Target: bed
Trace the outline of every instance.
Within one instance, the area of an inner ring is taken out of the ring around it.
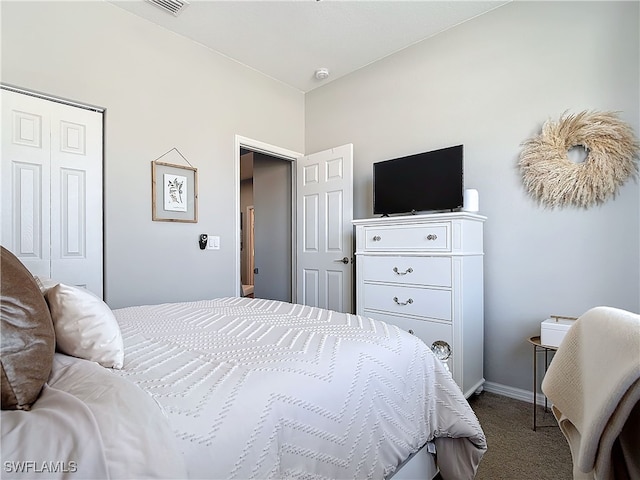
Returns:
[[[7,278],[3,251],[2,353],[3,379],[2,444],[3,478],[289,478],[322,479],[403,477],[418,460],[428,467],[436,463],[443,480],[473,478],[487,444],[479,422],[446,368],[419,339],[393,326],[369,318],[283,302],[237,297],[112,309],[84,289],[60,284],[33,284],[44,299],[52,323],[55,346],[46,378],[31,404],[5,405],[5,373],[9,371],[16,327],[10,305],[16,282]],[[420,470],[420,478],[431,478],[436,472]]]

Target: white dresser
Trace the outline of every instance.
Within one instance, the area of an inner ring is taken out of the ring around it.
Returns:
[[[353,220],[356,231],[356,313],[394,324],[418,336],[429,346],[436,340],[445,340],[450,346],[453,353],[447,364],[466,397],[482,390],[483,379],[483,223],[487,217],[465,212],[456,212]]]

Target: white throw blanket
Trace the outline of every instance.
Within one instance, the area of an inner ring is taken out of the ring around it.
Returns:
[[[640,479],[640,315],[609,307],[596,307],[583,314],[568,331],[556,354],[542,383],[542,390],[553,404],[553,412],[570,446],[573,459],[574,479]]]

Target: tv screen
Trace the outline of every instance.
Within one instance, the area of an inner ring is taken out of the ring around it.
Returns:
[[[452,210],[462,207],[463,201],[463,146],[460,145],[374,163],[373,168],[373,185],[374,193],[373,200],[374,214],[388,215],[402,213],[413,213],[422,211],[445,210]]]

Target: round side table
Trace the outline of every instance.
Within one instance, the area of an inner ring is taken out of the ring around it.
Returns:
[[[533,336],[528,339],[528,341],[533,347],[533,430],[536,431],[537,425],[537,354],[544,351],[545,361],[545,374],[549,364],[549,352],[556,352],[557,347],[542,344],[540,336]],[[547,397],[545,395],[544,400],[544,412],[548,411]]]

